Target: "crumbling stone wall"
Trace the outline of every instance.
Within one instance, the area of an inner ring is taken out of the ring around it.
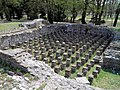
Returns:
[[[103,66],[108,69],[117,70],[115,71],[120,71],[120,42],[118,41],[112,41],[110,45],[106,50],[104,53],[103,60]]]
[[[6,64],[6,66],[12,67],[11,68],[17,68],[17,69],[20,69],[21,71],[26,72],[27,74],[28,70],[27,70],[27,67],[23,65],[20,62],[22,62],[22,60],[20,61],[20,60],[16,60],[19,59],[19,58],[16,57],[22,57],[23,55],[19,55],[21,52],[24,52],[24,50],[21,49],[12,50],[12,51],[11,50],[2,51],[2,50],[0,50],[0,61],[2,64]],[[24,53],[24,54],[26,54]],[[19,55],[19,56],[18,55]],[[26,56],[27,56],[27,55]]]
[[[37,38],[38,34],[36,34],[40,32],[40,30],[28,30],[24,31],[18,32],[7,34],[0,36],[0,49],[4,49],[6,47],[10,47],[10,46],[18,44],[18,42],[22,42],[27,41],[30,39],[28,38],[33,38],[35,35]]]

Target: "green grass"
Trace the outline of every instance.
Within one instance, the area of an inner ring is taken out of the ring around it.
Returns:
[[[44,81],[42,84],[37,90],[43,90],[43,87],[44,89],[46,85],[47,85]]]
[[[97,78],[95,80],[94,78],[93,85],[94,86],[106,89],[107,90],[120,90],[120,75],[114,74],[110,72],[112,71],[104,70],[106,71],[102,70],[101,71]]]
[[[120,21],[117,22],[117,27],[119,27],[120,29]]]
[[[12,30],[19,27],[19,24],[21,24],[21,22],[10,22],[8,23],[0,23],[0,32],[7,30]]]
[[[114,30],[120,32],[120,28],[113,28]]]

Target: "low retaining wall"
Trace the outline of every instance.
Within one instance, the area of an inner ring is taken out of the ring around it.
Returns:
[[[22,60],[20,61],[19,59],[18,61],[16,57],[17,57],[18,54],[19,56],[20,57],[21,56],[22,58],[22,55],[19,55],[20,53],[25,51],[21,49],[17,49],[15,50],[8,50],[4,51],[0,50],[0,63],[1,63],[12,68],[20,69],[20,70],[24,72],[28,72],[27,67],[20,64],[22,63],[19,63],[23,61]],[[16,55],[16,56],[15,56],[15,55]]]

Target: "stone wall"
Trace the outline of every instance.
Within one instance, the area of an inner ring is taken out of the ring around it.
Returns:
[[[17,55],[16,57],[15,55],[21,54],[20,53],[25,51],[21,49],[15,49],[17,50],[12,50],[12,53],[11,50],[7,50],[5,51],[0,50],[0,62],[5,65],[5,63],[7,67],[8,66],[12,68],[16,68],[19,69],[24,72],[28,72],[27,67],[20,64],[22,63],[19,63],[23,61],[22,60],[20,61],[16,60]],[[21,56],[23,55],[18,55]],[[17,59],[18,59],[18,58],[17,57]]]
[[[103,60],[103,64],[105,68],[114,70],[119,71],[120,71],[120,42],[118,41],[113,41],[109,44],[111,45],[108,47],[104,53]]]
[[[120,32],[115,32],[114,30],[114,34],[115,34],[113,39],[109,46],[104,53],[103,60],[104,67],[108,69],[117,70],[115,71],[120,71]]]
[[[30,39],[28,38],[33,38],[34,36],[38,36],[38,35],[40,31],[41,30],[24,30],[26,31],[22,31],[13,33],[7,34],[0,36],[0,49],[4,49],[6,47],[10,47],[10,46],[18,44],[18,42],[22,42],[27,41]],[[38,33],[38,34],[37,35],[37,33]]]

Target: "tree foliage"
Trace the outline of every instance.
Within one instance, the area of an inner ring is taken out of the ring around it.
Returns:
[[[106,18],[104,17],[108,16],[113,17],[114,14],[118,4],[118,0],[0,0],[0,16],[2,20],[4,17],[9,21],[11,21],[13,19],[21,19],[25,13],[26,16],[27,14],[27,19],[33,20],[39,17],[41,18],[48,19],[50,23],[53,23],[53,21],[60,22],[64,21],[68,21],[68,18],[70,18],[70,22],[75,22],[76,17],[81,14],[82,18],[81,20],[83,24],[86,24],[86,17],[88,14],[95,18],[95,24],[100,24],[102,17]]]

